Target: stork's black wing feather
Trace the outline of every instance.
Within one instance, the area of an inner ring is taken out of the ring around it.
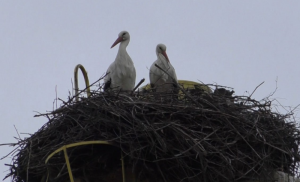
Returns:
[[[104,88],[104,92],[105,91],[110,88],[111,83],[111,79],[109,80],[106,82],[105,82],[103,90]]]

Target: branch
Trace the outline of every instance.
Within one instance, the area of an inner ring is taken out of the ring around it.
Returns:
[[[135,86],[131,93],[131,96],[137,88],[145,81],[145,78],[143,78],[136,86],[136,88]]]
[[[257,89],[259,87],[264,83],[264,81],[258,85],[250,95],[249,98],[251,98],[251,97]]]

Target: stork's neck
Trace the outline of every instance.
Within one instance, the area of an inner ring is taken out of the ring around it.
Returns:
[[[121,42],[119,47],[118,54],[124,54],[125,53],[126,54],[127,53],[126,48],[127,47],[129,43],[129,39],[126,40]]]
[[[169,65],[170,63],[169,62],[162,54],[158,53],[157,52],[157,57],[160,62],[160,64],[164,65],[164,67],[168,69],[170,66]]]
[[[129,64],[133,64],[131,59],[126,50],[127,45],[129,44],[129,40],[128,40],[121,42],[119,48],[115,62],[116,60],[118,63],[119,64],[123,64],[127,65]]]

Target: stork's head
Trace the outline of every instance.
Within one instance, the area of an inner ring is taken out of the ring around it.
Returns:
[[[129,43],[130,37],[130,36],[128,32],[126,31],[121,31],[118,36],[117,40],[115,41],[111,47],[112,48],[119,43],[122,42],[128,41]]]
[[[163,44],[158,44],[156,48],[156,53],[159,59],[160,55],[164,56],[164,57],[169,63],[169,59],[166,53],[166,49],[167,49],[165,45]]]

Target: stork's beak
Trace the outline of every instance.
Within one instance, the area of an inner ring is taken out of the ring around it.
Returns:
[[[165,57],[168,62],[170,62],[168,57],[166,53],[166,51],[163,51],[162,53],[164,57]]]
[[[117,38],[117,39],[113,44],[111,47],[112,48],[116,45],[122,41],[124,40],[122,39],[124,38],[121,37]]]

